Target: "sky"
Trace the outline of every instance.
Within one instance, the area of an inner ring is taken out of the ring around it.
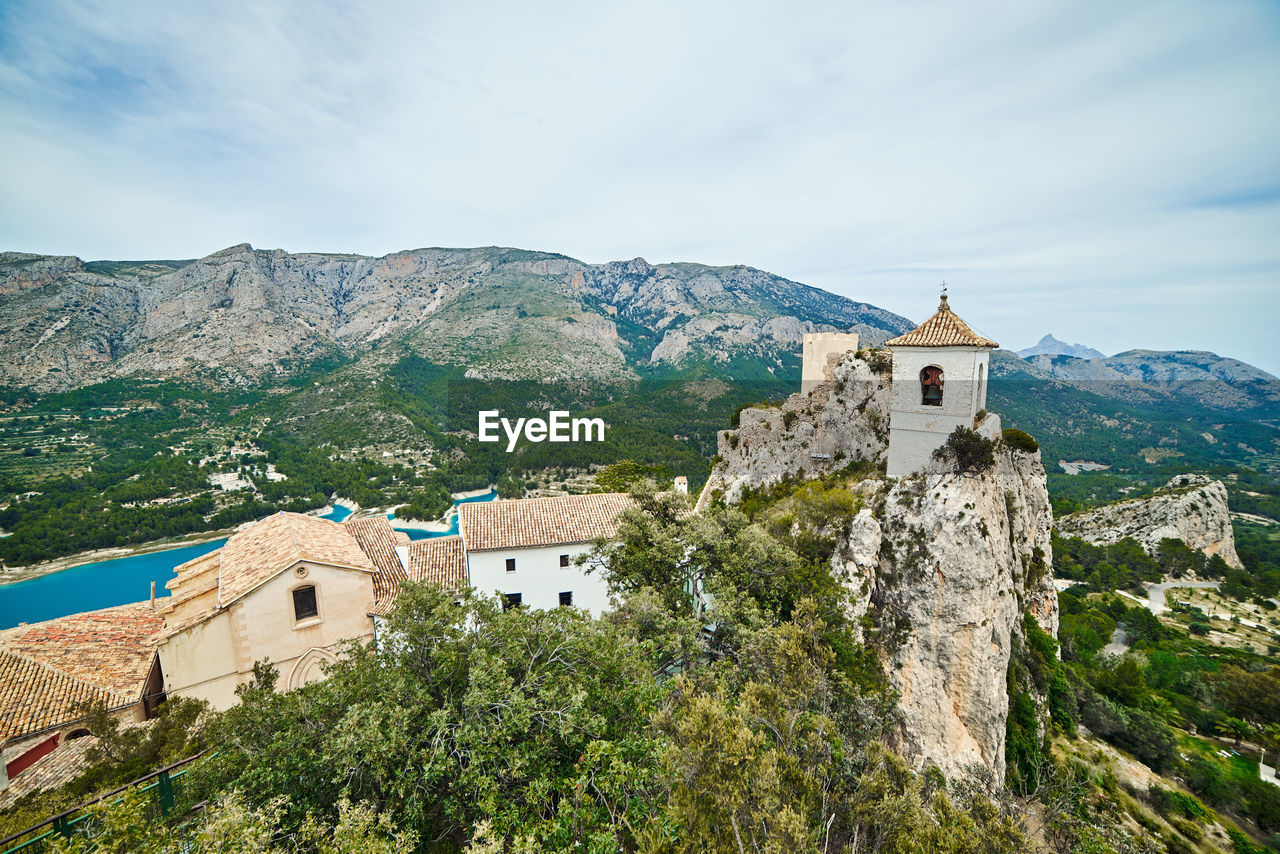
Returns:
[[[0,250],[76,255],[86,259],[195,258],[244,241],[260,248],[380,254],[417,247],[501,245],[563,253],[588,262],[630,259],[749,265],[922,320],[934,310],[941,281],[964,320],[1010,349],[1026,348],[1046,333],[1112,353],[1131,348],[1210,350],[1280,371],[1280,3],[1225,0],[1014,2],[607,2],[222,2],[206,4],[80,0],[0,0]]]

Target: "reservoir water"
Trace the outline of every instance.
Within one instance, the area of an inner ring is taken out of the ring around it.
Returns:
[[[150,553],[88,563],[22,581],[0,585],[0,629],[13,627],[22,622],[33,623],[75,613],[142,601],[149,599],[151,582],[155,580],[157,597],[169,595],[164,583],[173,578],[173,567],[219,548],[227,541],[223,538],[200,544],[179,547]],[[401,529],[413,539],[457,534],[457,517],[454,513],[451,531],[431,532],[408,528]],[[352,510],[336,505],[324,518],[341,522],[351,515]],[[454,503],[492,500],[496,495],[491,492],[483,495],[459,500]]]
[[[396,527],[395,529],[408,535],[411,540],[416,540],[455,535],[459,534],[459,517],[456,511],[451,514],[449,529],[442,531],[430,531],[422,529],[407,527]],[[496,492],[490,491],[479,495],[464,498],[453,501],[455,508],[459,505],[466,503],[472,503],[492,501],[497,497]],[[392,513],[386,517],[394,523],[396,514]]]

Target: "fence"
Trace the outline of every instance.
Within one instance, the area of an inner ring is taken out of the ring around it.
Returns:
[[[93,806],[137,787],[139,793],[146,797],[151,818],[156,821],[166,818],[179,809],[188,809],[192,807],[184,798],[185,780],[189,764],[202,757],[207,751],[201,752],[153,772],[74,808],[66,811],[0,841],[0,854],[42,854],[54,838],[83,834],[91,836],[94,829],[94,814],[90,811]]]

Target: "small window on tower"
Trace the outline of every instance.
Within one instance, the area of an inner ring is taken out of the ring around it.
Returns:
[[[559,592],[559,606],[570,607],[573,605],[573,595],[572,591]]]
[[[315,586],[306,586],[295,589],[292,593],[295,616],[295,622],[318,616],[318,604]]]
[[[513,558],[508,558],[505,562],[505,566],[506,572],[510,573],[514,573],[516,570],[516,560]]]
[[[569,567],[570,563],[568,554],[564,554],[559,556],[559,563],[560,567],[565,568]]]
[[[923,405],[941,406],[943,397],[943,370],[937,366],[927,366],[920,373],[920,377]]]

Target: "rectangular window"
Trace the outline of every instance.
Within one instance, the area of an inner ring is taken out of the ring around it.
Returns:
[[[571,607],[573,604],[573,595],[572,591],[559,592],[559,606]]]
[[[513,558],[507,558],[505,564],[506,572],[511,573],[516,572],[516,560]]]
[[[504,610],[508,610],[520,607],[522,603],[522,593],[509,593],[504,595]]]
[[[295,621],[300,621],[309,618],[318,616],[318,606],[315,586],[306,586],[295,589],[292,593],[295,616]]]
[[[569,558],[570,556],[566,554],[562,554],[559,558],[559,563],[560,567],[565,568],[569,566],[570,564]]]

